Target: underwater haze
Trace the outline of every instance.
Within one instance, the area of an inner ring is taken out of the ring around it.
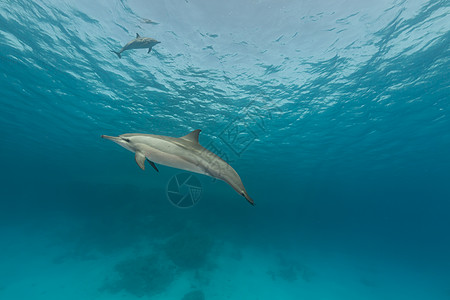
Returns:
[[[212,1],[76,0],[1,0],[0,13],[0,300],[143,299],[211,300],[236,299],[380,300],[450,299],[450,1],[359,0],[284,0]],[[158,173],[148,163],[145,172],[136,164],[134,154],[100,136],[140,133],[179,137],[201,128],[199,143],[225,160],[238,172],[255,207],[223,181],[157,164]],[[161,41],[151,49],[131,49],[115,54],[138,35]]]

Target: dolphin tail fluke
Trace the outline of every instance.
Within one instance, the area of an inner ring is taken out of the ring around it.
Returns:
[[[254,206],[255,205],[253,199],[249,196],[247,192],[245,191],[243,194],[244,198],[252,205]]]
[[[121,53],[113,50],[110,51],[114,53],[119,57],[120,59],[121,57]]]

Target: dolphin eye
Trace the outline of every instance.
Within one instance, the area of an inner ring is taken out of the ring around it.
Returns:
[[[130,141],[130,140],[126,138],[122,138],[123,140],[129,143]]]

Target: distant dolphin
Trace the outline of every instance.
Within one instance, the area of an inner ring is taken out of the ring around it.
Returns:
[[[142,19],[142,23],[148,24],[152,24],[154,25],[159,24],[159,23],[149,19],[144,19],[146,18]]]
[[[135,49],[139,49],[148,48],[148,52],[149,54],[152,48],[152,47],[159,43],[161,43],[160,42],[152,38],[148,38],[146,37],[142,38],[137,32],[136,34],[136,38],[128,43],[118,52],[111,50],[111,52],[115,53],[120,59],[121,57],[121,53],[125,51],[126,50]]]
[[[237,192],[244,197],[250,204],[254,205],[254,201],[249,197],[239,176],[235,170],[226,162],[216,155],[200,145],[198,141],[199,134],[201,130],[197,129],[183,137],[177,138],[158,135],[146,134],[122,134],[117,137],[102,135],[102,137],[111,140],[125,148],[135,153],[135,160],[141,169],[145,170],[145,161],[147,160],[155,170],[159,172],[155,164],[156,163],[180,169],[202,174],[225,181]]]

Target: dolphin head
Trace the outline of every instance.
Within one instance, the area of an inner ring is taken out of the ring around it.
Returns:
[[[156,40],[152,38],[142,38],[143,46],[148,47],[152,47],[162,42]]]
[[[113,136],[102,135],[101,137],[112,141],[116,143],[130,151],[135,152],[135,150],[132,144],[130,139],[126,137],[122,136],[115,137]]]
[[[227,183],[238,193],[242,196],[252,205],[254,205],[254,201],[253,200],[248,194],[239,176],[235,170],[231,168],[231,165],[230,168],[226,173],[221,179]]]

